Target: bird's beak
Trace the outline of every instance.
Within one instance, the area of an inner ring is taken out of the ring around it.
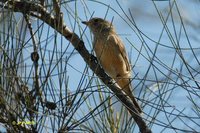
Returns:
[[[87,21],[82,21],[82,23],[88,26],[89,24],[89,22]]]

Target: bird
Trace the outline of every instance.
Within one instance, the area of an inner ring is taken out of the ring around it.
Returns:
[[[132,90],[131,81],[131,68],[127,54],[123,43],[116,31],[112,23],[104,19],[96,17],[92,18],[88,21],[82,21],[82,23],[89,27],[90,30],[93,34],[93,46],[97,59],[104,70],[111,78],[113,78],[120,87],[125,93],[128,97],[129,96],[137,111],[141,114],[142,110],[140,106],[136,100],[131,90]]]

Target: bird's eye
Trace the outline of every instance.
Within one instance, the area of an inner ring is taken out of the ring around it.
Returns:
[[[99,21],[97,20],[99,19],[94,19],[94,25],[97,26]]]
[[[97,23],[98,21],[98,19],[95,19],[94,22]]]

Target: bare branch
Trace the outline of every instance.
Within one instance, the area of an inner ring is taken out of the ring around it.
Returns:
[[[35,4],[30,2],[22,1],[24,2],[18,1],[9,1],[8,4],[7,8],[9,8],[16,12],[20,12],[24,14],[29,14],[40,19],[49,25],[56,30],[66,38],[74,47],[79,53],[92,70],[103,82],[106,85],[114,92],[117,97],[126,107],[129,111],[139,127],[141,132],[144,133],[150,133],[151,131],[147,126],[145,122],[135,108],[135,107],[128,96],[123,92],[117,84],[115,84],[113,79],[107,75],[98,63],[96,59],[93,55],[88,52],[83,42],[76,33],[71,32],[64,23],[64,22],[59,20],[58,18],[51,15],[45,8],[38,4]],[[60,12],[57,5],[55,0],[54,8],[56,12],[56,14]],[[57,26],[60,25],[62,26]]]

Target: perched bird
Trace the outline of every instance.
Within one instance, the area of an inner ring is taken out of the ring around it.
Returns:
[[[125,48],[122,41],[118,35],[117,34],[112,24],[112,23],[109,22],[101,18],[93,18],[88,21],[83,21],[82,23],[88,26],[91,31],[92,31],[93,35],[93,45],[96,56],[102,67],[109,76],[112,77],[123,90],[131,99],[133,103],[137,109],[139,113],[142,113],[142,110],[139,105],[132,93],[131,80],[130,81],[131,75],[131,69],[127,54],[126,53]]]

